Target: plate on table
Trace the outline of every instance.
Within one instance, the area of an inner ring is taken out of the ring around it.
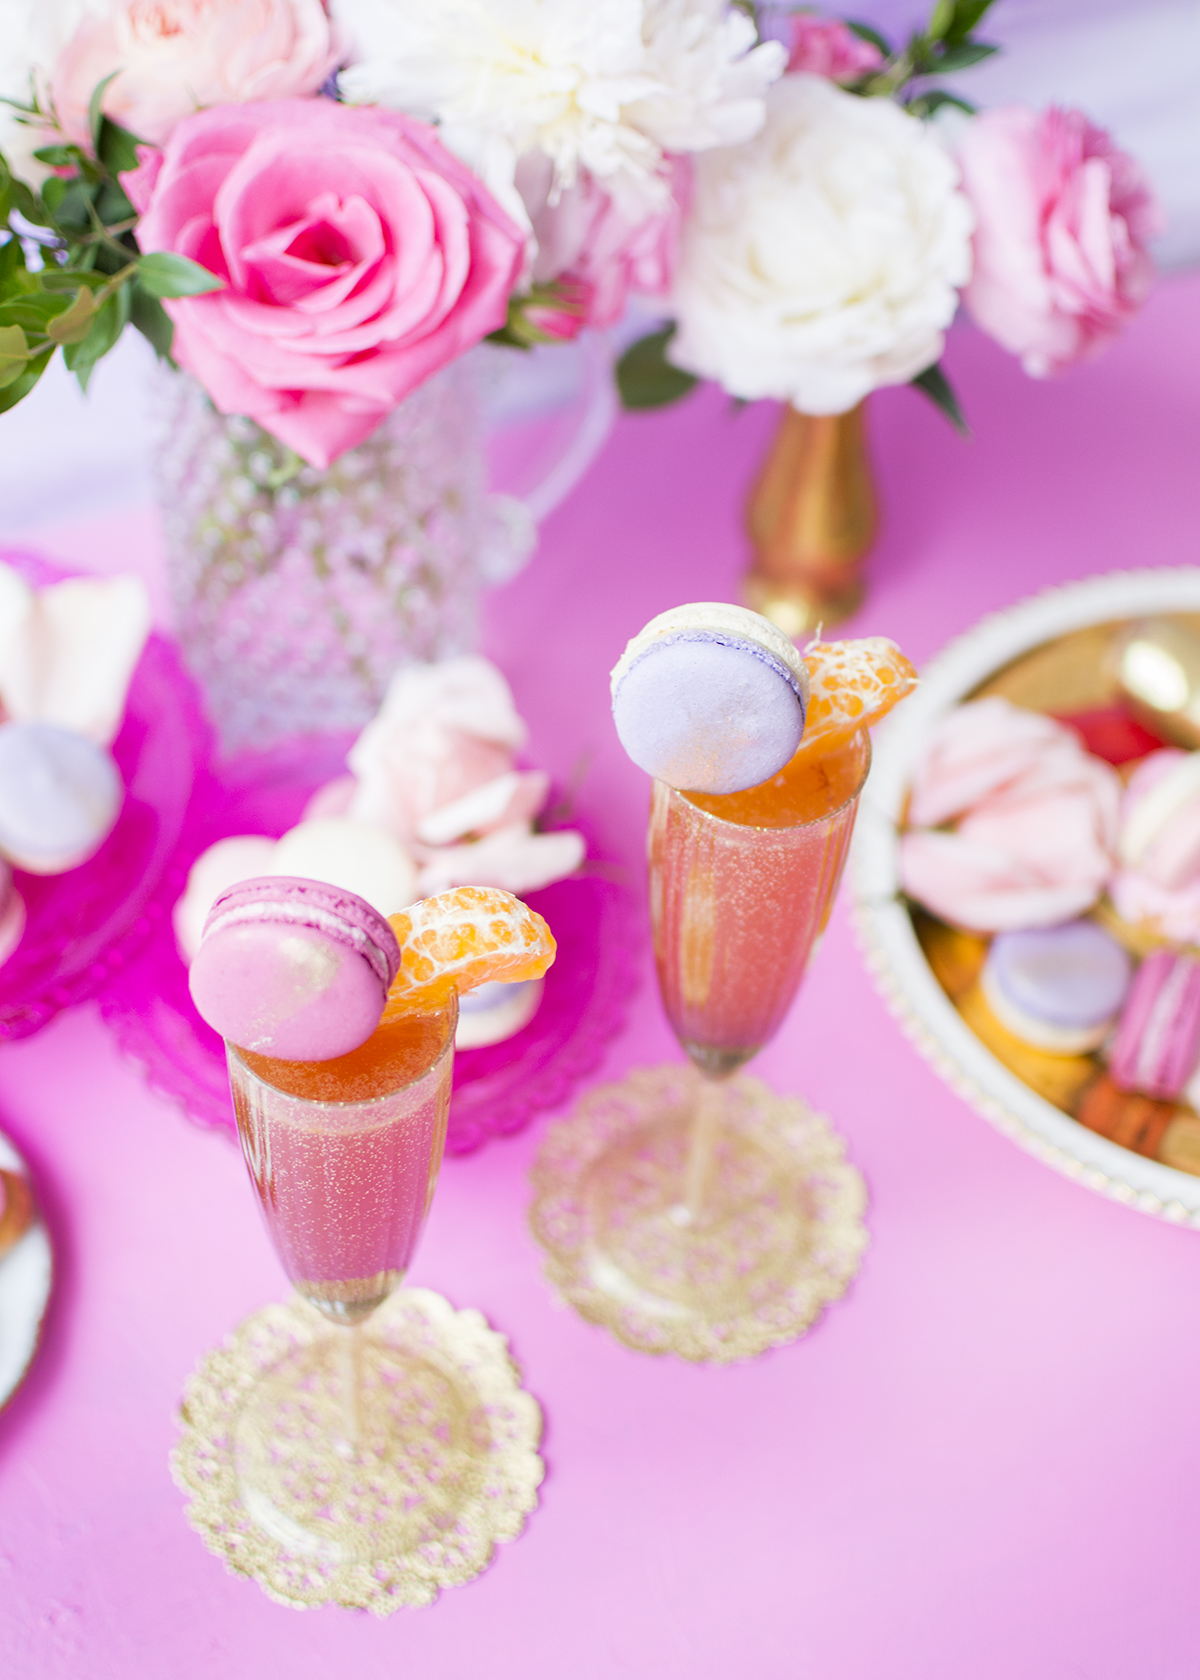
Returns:
[[[857,925],[874,978],[903,1027],[944,1079],[984,1117],[1041,1159],[1090,1188],[1167,1220],[1200,1226],[1200,1176],[1137,1153],[1084,1126],[1031,1085],[980,1040],[952,1001],[956,952],[952,931],[905,900],[900,883],[898,837],[912,777],[934,726],[963,701],[1000,693],[1020,705],[1060,716],[1102,713],[1118,699],[1105,657],[1110,644],[1131,622],[1148,616],[1177,616],[1200,632],[1200,568],[1174,568],[1112,574],[1056,588],[989,617],[947,646],[922,672],[921,686],[878,732],[872,772],[860,812],[851,865]]]
[[[196,692],[169,641],[152,634],[134,672],[121,729],[111,749],[125,785],[125,801],[116,826],[98,852],[83,865],[54,877],[13,872],[27,911],[26,929],[17,950],[0,968],[0,1041],[22,1038],[38,1030],[62,1008],[92,997],[127,963],[169,911],[184,878],[175,853],[186,823],[195,776],[208,757],[209,737]],[[25,552],[0,551],[0,558],[40,587],[73,574]]]
[[[589,859],[579,874],[528,895],[527,902],[547,919],[559,945],[558,958],[547,975],[542,1000],[530,1024],[502,1044],[456,1052],[447,1153],[470,1153],[489,1138],[519,1132],[537,1112],[561,1106],[580,1079],[598,1065],[605,1048],[623,1025],[638,976],[639,917],[630,892],[615,869]],[[168,915],[158,923],[142,957],[121,974],[101,999],[101,1009],[123,1052],[139,1067],[149,1084],[201,1125],[235,1131],[222,1040],[198,1016],[187,988],[187,976]],[[281,835],[298,822],[315,790],[345,771],[345,756],[353,736],[297,742],[278,752],[240,760],[213,773],[181,850],[185,868],[219,837],[236,834]],[[569,824],[587,831],[574,814]]]
[[[53,1259],[49,1235],[39,1215],[25,1162],[7,1137],[0,1132],[0,1172],[3,1176],[3,1195],[0,1199],[0,1410],[8,1403],[26,1377],[37,1349],[52,1287]]]

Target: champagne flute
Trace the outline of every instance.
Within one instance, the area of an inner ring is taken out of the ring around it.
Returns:
[[[714,1362],[749,1357],[800,1334],[849,1285],[865,1246],[864,1187],[831,1127],[798,1099],[776,1097],[761,1081],[735,1075],[778,1033],[832,910],[870,762],[870,738],[863,728],[821,755],[800,752],[779,774],[744,792],[721,795],[682,792],[661,781],[653,782],[648,839],[650,905],[658,979],[665,1011],[691,1067],[642,1070],[586,1101],[547,1141],[534,1173],[533,1229],[549,1252],[548,1275],[578,1310],[636,1348]]]
[[[385,1337],[371,1336],[369,1321],[404,1281],[430,1208],[443,1155],[450,1104],[457,998],[454,992],[441,1008],[383,1023],[360,1049],[333,1060],[309,1063],[272,1059],[226,1043],[230,1085],[246,1164],[272,1244],[299,1297],[336,1328],[311,1340],[256,1385],[241,1408],[236,1427],[239,1475],[245,1507],[270,1529],[360,1551],[394,1553],[404,1540],[397,1518],[424,1482],[420,1426],[446,1397]],[[374,1500],[363,1501],[367,1482],[376,1483]]]
[[[870,738],[862,731],[815,764],[785,771],[762,786],[731,795],[686,794],[657,780],[653,785],[648,842],[651,914],[657,972],[664,1007],[674,1033],[698,1074],[690,1114],[681,1120],[688,1139],[678,1197],[670,1213],[683,1228],[722,1214],[710,1181],[720,1132],[725,1082],[775,1036],[792,1002],[830,914],[844,868],[860,796],[870,765]]]
[[[188,1515],[212,1548],[288,1603],[336,1602],[381,1610],[430,1601],[440,1587],[468,1580],[487,1564],[496,1542],[519,1534],[541,1478],[539,1408],[521,1389],[504,1340],[474,1311],[457,1312],[429,1290],[401,1290],[432,1202],[447,1135],[459,993],[516,967],[518,979],[542,974],[554,956],[553,939],[544,923],[511,895],[491,889],[457,888],[384,919],[365,902],[322,883],[274,877],[243,883],[217,902],[189,980],[203,1017],[223,1033],[239,1137],[266,1228],[298,1300],[254,1314],[189,1383],[182,1441],[173,1459],[177,1480],[196,1497]]]

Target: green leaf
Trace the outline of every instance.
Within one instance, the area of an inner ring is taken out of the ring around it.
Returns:
[[[666,357],[666,350],[676,330],[674,323],[633,343],[617,362],[615,372],[618,391],[624,408],[633,411],[652,409],[672,403],[690,392],[698,382],[695,377],[671,364]]]
[[[980,42],[949,46],[938,55],[935,62],[938,73],[945,73],[967,68],[997,53],[1000,49],[996,46]]]
[[[926,31],[927,37],[934,40],[941,40],[954,25],[956,18],[956,0],[936,0]]]
[[[200,295],[225,288],[224,281],[187,257],[172,252],[152,252],[140,258],[138,276],[144,290],[159,298],[173,298]]]
[[[0,326],[18,325],[41,338],[45,338],[48,322],[63,311],[63,298],[37,291],[11,295],[0,302]]]
[[[18,288],[27,279],[24,250],[19,239],[15,236],[11,236],[0,248],[0,298],[6,296],[11,289]]]
[[[52,168],[69,167],[77,168],[83,156],[77,146],[54,144],[34,150],[33,157]]]
[[[27,221],[38,227],[48,226],[50,222],[44,197],[36,194],[22,181],[15,177],[11,177],[9,187],[12,204]]]
[[[957,0],[954,19],[945,36],[947,43],[959,43],[967,38],[993,4],[995,0]]]
[[[158,298],[153,296],[135,283],[132,289],[130,317],[132,325],[148,340],[161,360],[170,361],[174,326]]]
[[[17,405],[36,385],[54,353],[55,347],[51,346],[29,361],[24,372],[11,383],[0,390],[0,413],[6,412]]]
[[[0,389],[7,387],[23,375],[29,360],[29,348],[25,332],[18,326],[0,327]]]
[[[63,346],[81,343],[86,339],[91,330],[96,310],[94,295],[88,286],[83,286],[75,300],[61,313],[57,315],[47,323],[46,332],[52,341]]]
[[[912,114],[922,118],[931,116],[935,111],[945,106],[953,106],[973,116],[978,108],[970,102],[946,90],[934,88],[926,91],[906,103],[905,108]]]
[[[846,27],[859,38],[877,47],[885,59],[891,57],[892,49],[888,41],[881,33],[871,26],[865,23],[845,18]]]
[[[969,438],[972,434],[955,393],[939,364],[934,363],[914,378],[910,383],[925,393],[930,399],[949,419],[962,436]]]
[[[79,343],[68,345],[64,350],[64,359],[69,369],[75,373],[81,388],[85,393],[94,366],[115,344],[129,319],[131,287],[126,283],[96,311],[88,335]]]
[[[114,176],[136,169],[139,163],[137,147],[146,143],[106,115],[101,124],[96,150],[97,156],[110,175]]]
[[[107,226],[117,223],[122,223],[133,218],[135,214],[133,206],[122,188],[110,182],[104,182],[95,198],[95,208],[102,222]]]
[[[102,98],[108,86],[121,71],[116,70],[103,79],[94,89],[89,102],[88,120],[93,152],[100,157],[102,129],[106,119],[102,110]]]
[[[51,176],[43,185],[42,192],[42,199],[45,206],[53,215],[63,200],[67,192],[67,183],[63,178]]]

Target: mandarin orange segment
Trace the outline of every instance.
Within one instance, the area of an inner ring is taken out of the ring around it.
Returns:
[[[493,981],[518,981],[542,977],[555,958],[556,943],[544,919],[512,894],[497,888],[459,887],[416,903],[388,919],[400,945],[401,964],[389,992],[382,1020],[386,1022],[403,1013],[433,1007],[445,1001],[453,989],[461,993]]]
[[[919,680],[916,669],[890,638],[872,637],[831,643],[814,642],[805,650],[805,663],[810,674],[811,691],[800,752],[818,745],[822,751],[879,720],[914,688]]]

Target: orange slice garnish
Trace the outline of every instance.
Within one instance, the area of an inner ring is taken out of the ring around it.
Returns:
[[[519,981],[541,977],[554,960],[557,945],[544,919],[512,894],[499,889],[464,886],[427,898],[388,918],[400,946],[401,963],[388,994],[382,1021],[442,1004],[454,990],[463,993],[491,981]]]
[[[813,642],[805,651],[805,663],[810,674],[811,690],[799,756],[813,751],[824,754],[862,729],[876,723],[918,684],[917,670],[890,638],[872,637],[835,642]]]

